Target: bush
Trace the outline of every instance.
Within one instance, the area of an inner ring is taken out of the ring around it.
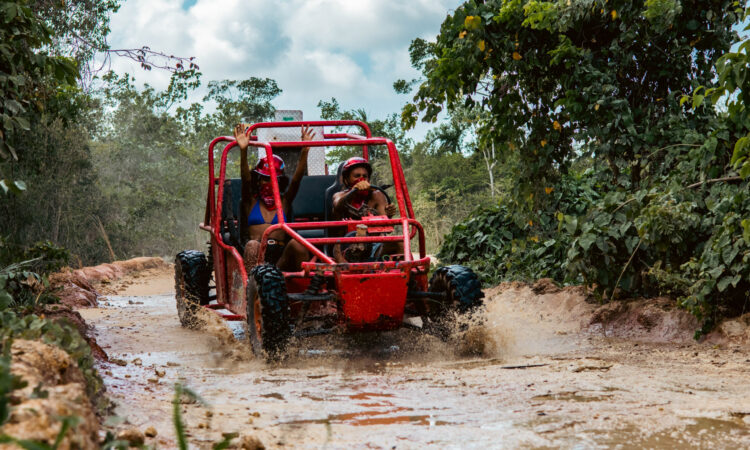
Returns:
[[[682,266],[684,279],[690,282],[686,295],[680,297],[680,304],[692,312],[703,321],[703,326],[699,333],[704,333],[712,328],[720,315],[746,313],[750,294],[750,196],[748,182],[737,188],[727,187],[717,188],[718,199],[707,203],[707,208],[710,215],[703,220],[712,222],[712,232],[700,251]]]
[[[570,225],[572,220],[585,212],[587,207],[598,197],[590,172],[586,171],[579,177],[566,175],[556,187],[548,187],[543,190],[544,200],[537,202],[537,209],[529,213],[518,213],[521,208],[508,202],[488,208],[477,209],[465,220],[456,225],[446,237],[438,255],[445,263],[469,265],[485,280],[495,282],[506,280],[521,280],[528,281],[545,277],[552,278],[561,283],[567,280],[566,266],[563,262],[572,237]]]

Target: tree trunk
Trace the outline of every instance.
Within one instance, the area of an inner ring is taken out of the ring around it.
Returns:
[[[482,149],[482,154],[484,158],[488,172],[491,197],[494,201],[495,194],[494,177],[493,170],[496,164],[495,157],[495,146],[493,141],[490,148],[492,148],[491,153],[484,149]]]

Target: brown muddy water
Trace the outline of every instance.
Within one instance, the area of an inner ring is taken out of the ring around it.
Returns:
[[[267,448],[624,448],[750,448],[750,353],[747,346],[698,344],[694,342],[663,344],[608,338],[595,331],[581,332],[581,321],[590,309],[577,299],[546,296],[489,290],[484,329],[473,328],[462,344],[452,346],[410,330],[371,336],[316,338],[294,344],[286,361],[272,365],[253,359],[241,323],[228,326],[217,318],[205,330],[195,331],[180,328],[168,273],[117,294],[100,300],[101,307],[80,311],[88,323],[96,327],[98,341],[113,361],[99,365],[110,396],[118,405],[109,423],[112,429],[156,427],[158,435],[146,441],[163,449],[176,447],[172,410],[175,383],[179,381],[202,397],[207,405],[186,402],[181,404],[192,448],[209,448],[228,431],[258,437]],[[483,356],[465,356],[465,347],[483,348]]]

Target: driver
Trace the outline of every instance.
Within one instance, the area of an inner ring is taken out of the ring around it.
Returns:
[[[353,157],[344,162],[342,173],[343,190],[333,195],[333,215],[335,219],[351,219],[358,220],[368,216],[386,216],[391,219],[396,214],[396,206],[389,203],[385,194],[371,185],[369,181],[372,175],[372,168],[368,161],[361,157]],[[335,245],[333,250],[334,256],[338,262],[355,262],[359,260],[377,260],[380,254],[403,253],[403,243],[376,243],[371,245],[360,244],[346,245]],[[345,236],[353,236],[357,233],[352,231]]]
[[[243,257],[247,272],[256,265],[262,236],[266,229],[277,223],[279,214],[286,218],[307,168],[307,159],[309,147],[302,147],[296,170],[290,181],[284,173],[284,160],[275,154],[273,162],[281,195],[282,206],[278,208],[274,201],[269,162],[266,157],[261,158],[252,171],[248,165],[247,150],[250,138],[245,134],[246,126],[238,123],[234,130],[234,135],[241,152],[242,206],[242,217],[241,234],[244,239],[249,239],[245,245]],[[310,257],[307,249],[295,240],[288,240],[285,231],[276,230],[269,235],[265,256],[265,261],[277,265],[280,269],[288,271],[299,271],[302,263]],[[315,134],[311,128],[302,126],[301,141],[311,141]]]
[[[342,174],[344,189],[333,196],[333,214],[335,219],[360,219],[364,216],[373,215],[386,216],[390,218],[396,214],[396,206],[389,203],[384,193],[372,187],[369,181],[372,175],[372,168],[368,161],[361,157],[353,157],[345,161]]]

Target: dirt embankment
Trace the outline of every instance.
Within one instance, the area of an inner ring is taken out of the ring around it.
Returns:
[[[71,431],[66,433],[58,448],[97,448],[100,428],[92,400],[87,397],[85,380],[75,362],[64,350],[38,341],[14,340],[11,350],[12,360],[11,373],[19,377],[26,386],[12,391],[10,401],[12,408],[8,421],[2,428],[2,433],[15,438],[54,443],[66,418],[71,418]],[[133,285],[138,285],[138,279],[152,273],[163,273],[172,269],[162,258],[136,258],[134,259],[75,270],[65,269],[50,276],[50,286],[62,300],[59,304],[46,305],[41,313],[45,318],[73,325],[87,341],[95,358],[106,361],[108,355],[96,342],[93,328],[87,324],[76,309],[98,306],[98,295],[105,293],[113,293]]]
[[[510,313],[518,309],[538,311],[538,329],[534,331],[553,330],[558,334],[564,334],[581,332],[606,337],[625,339],[637,342],[689,344],[694,342],[694,333],[699,327],[699,322],[692,314],[676,306],[675,301],[666,297],[628,299],[599,304],[583,286],[558,287],[551,279],[541,279],[532,285],[515,282],[503,283],[485,291],[487,296],[497,298],[489,308],[502,308]],[[750,312],[738,317],[724,320],[716,329],[701,340],[713,344],[750,344]]]
[[[16,438],[51,443],[55,442],[66,418],[70,419],[71,430],[66,433],[56,448],[65,449],[77,448],[86,449],[98,447],[99,423],[96,417],[92,404],[87,395],[84,377],[73,359],[63,350],[37,341],[15,340],[12,345],[11,352],[12,357],[11,372],[20,377],[26,386],[12,391],[9,400],[12,406],[8,420],[0,429],[0,433]]]
[[[139,277],[149,275],[149,272],[162,272],[170,269],[170,265],[160,258],[150,257],[141,257],[123,261],[118,261],[75,270],[68,268],[50,276],[51,286],[61,288],[60,296],[62,304],[75,308],[98,306],[97,299],[98,294],[113,294],[123,287],[134,284]]]

